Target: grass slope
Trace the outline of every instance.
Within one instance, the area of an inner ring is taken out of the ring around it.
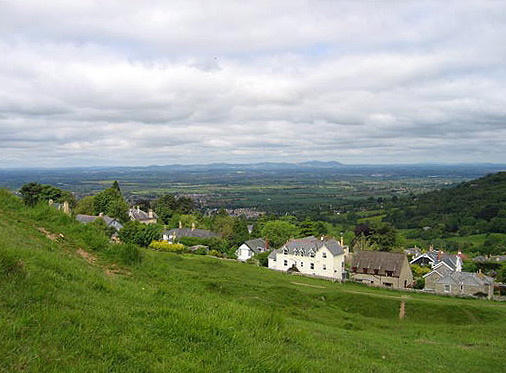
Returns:
[[[202,371],[233,372],[307,371],[316,372],[501,371],[506,361],[503,353],[506,340],[506,307],[498,303],[401,293],[349,284],[342,285],[320,280],[292,276],[240,263],[205,257],[145,251],[142,263],[131,266],[122,266],[119,274],[110,274],[111,262],[103,253],[95,252],[96,261],[88,261],[76,252],[84,245],[76,233],[80,227],[57,211],[27,209],[3,193],[0,197],[0,371],[133,372],[198,372]],[[40,231],[41,226],[51,233],[64,233],[65,238],[52,240]],[[406,318],[398,320],[400,301],[406,303]]]

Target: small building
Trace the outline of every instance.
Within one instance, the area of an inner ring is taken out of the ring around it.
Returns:
[[[151,209],[150,208],[148,212],[141,210],[139,206],[135,206],[137,207],[131,208],[129,209],[128,214],[131,220],[133,221],[137,221],[144,224],[152,224],[157,223],[158,217],[158,215]]]
[[[167,242],[171,243],[175,242],[178,238],[186,237],[190,237],[204,239],[215,238],[219,238],[219,234],[208,230],[196,229],[193,223],[191,228],[176,228],[165,231],[162,234],[162,239]]]
[[[438,294],[461,296],[479,296],[491,299],[493,295],[494,285],[494,279],[485,275],[480,272],[479,273],[463,272],[457,272],[456,271],[442,275],[434,281],[433,289],[428,289],[427,287],[424,289]],[[431,273],[425,276],[436,278],[437,276]]]
[[[252,239],[245,242],[237,249],[235,253],[239,261],[246,261],[252,257],[256,254],[264,252],[268,250],[268,245],[265,240],[261,238]]]
[[[87,224],[92,222],[98,219],[103,219],[106,224],[107,227],[113,227],[117,231],[121,230],[124,226],[115,218],[110,217],[101,213],[97,216],[88,215],[80,214],[76,215],[76,220],[84,224]]]
[[[430,250],[426,253],[424,253],[416,257],[410,261],[410,264],[416,264],[422,266],[422,267],[429,266],[434,269],[438,264],[443,263],[447,266],[453,271],[461,271],[462,265],[462,254],[460,253],[456,255],[447,254],[440,250]]]
[[[359,251],[354,253],[351,268],[351,278],[355,281],[374,286],[384,286],[394,288],[404,288],[411,287],[413,280],[413,275],[405,253],[396,253],[376,251]]]
[[[278,250],[273,250],[268,257],[268,267],[275,270],[288,272],[293,271],[308,275],[342,281],[345,271],[344,264],[345,258],[348,248],[334,239],[319,239],[313,236],[303,238],[291,240]]]

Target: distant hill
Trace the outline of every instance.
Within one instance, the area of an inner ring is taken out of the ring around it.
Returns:
[[[506,233],[506,172],[500,172],[477,179],[462,183],[454,187],[427,193],[416,197],[388,214],[384,220],[391,222],[399,228],[419,228],[427,230],[438,230],[443,233],[452,233],[464,235],[484,233]]]

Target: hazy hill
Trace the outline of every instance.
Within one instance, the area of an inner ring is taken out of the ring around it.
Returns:
[[[399,228],[416,228],[431,227],[431,229],[440,229],[448,233],[459,233],[463,235],[494,232],[501,233],[506,233],[506,172],[499,172],[446,189],[435,191],[420,195],[389,214],[384,220],[392,222]]]
[[[286,275],[246,264],[207,257],[144,251],[143,262],[130,265],[120,264],[97,244],[96,237],[87,237],[87,230],[68,217],[46,206],[28,209],[6,192],[0,192],[0,371],[147,372],[272,372],[316,372],[501,371],[506,361],[503,352],[506,341],[506,306],[488,301],[467,300],[408,294]],[[399,321],[399,308],[402,300],[406,306],[405,318]]]

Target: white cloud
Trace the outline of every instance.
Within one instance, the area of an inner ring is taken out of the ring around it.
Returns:
[[[122,165],[280,160],[333,159],[350,163],[440,161],[506,161],[506,130],[505,65],[506,5],[500,2],[468,1],[386,2],[287,1],[269,2],[164,2],[22,1],[2,1],[0,11],[0,147],[3,151],[0,166]]]

